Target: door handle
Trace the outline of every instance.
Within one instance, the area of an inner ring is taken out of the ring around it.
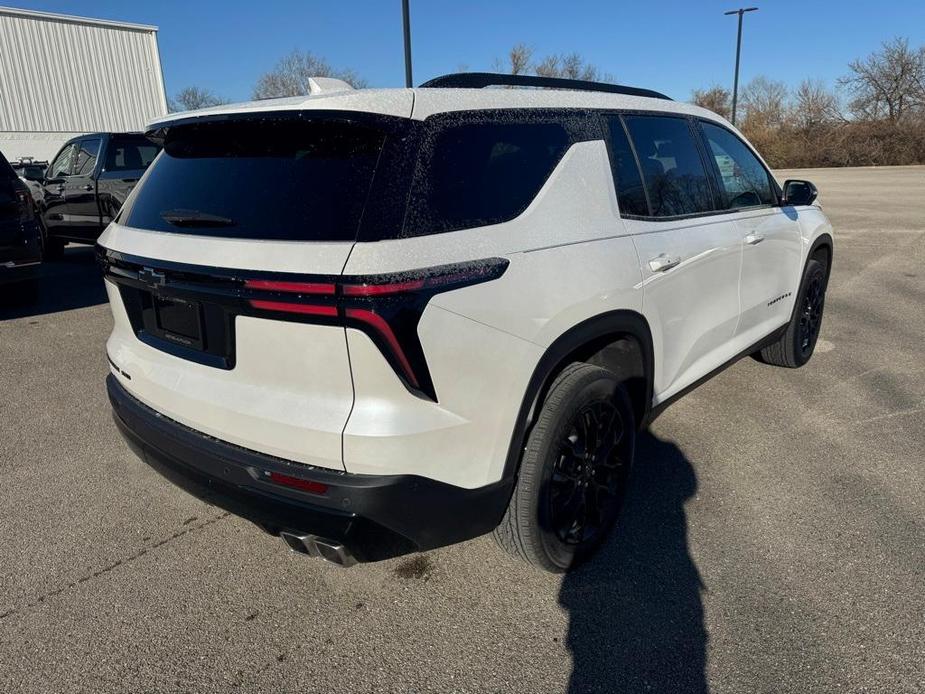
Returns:
[[[653,272],[664,272],[679,265],[682,260],[678,257],[671,258],[665,254],[662,254],[648,261],[649,268]]]
[[[744,240],[746,244],[751,245],[756,245],[762,242],[765,238],[762,234],[755,232],[757,233],[752,233],[746,236]]]
[[[85,184],[82,188],[83,190],[88,192],[93,190],[93,185],[91,184]]]

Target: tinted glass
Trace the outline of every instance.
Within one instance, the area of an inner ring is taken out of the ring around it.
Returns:
[[[767,171],[758,159],[740,139],[724,128],[707,123],[702,123],[702,128],[719,171],[725,209],[732,209],[773,203],[775,198]]]
[[[48,178],[57,178],[63,176],[70,175],[72,169],[73,157],[77,147],[76,143],[66,146],[60,153],[49,168]]]
[[[607,119],[610,133],[611,151],[611,163],[617,194],[619,207],[621,214],[647,216],[649,212],[641,175],[620,118],[614,116]]]
[[[123,215],[124,223],[134,227],[191,234],[253,239],[353,241],[384,137],[380,131],[363,125],[332,120],[263,119],[175,126],[168,132],[163,152],[155,160]]]
[[[561,124],[536,122],[488,122],[437,125],[424,149],[416,176],[409,225],[413,234],[431,233],[487,225],[509,220],[519,215],[531,202],[569,145],[569,135]]]
[[[101,142],[99,138],[83,140],[79,142],[79,149],[74,170],[75,175],[86,175],[92,173],[95,167],[100,147]]]
[[[662,217],[700,213],[714,208],[709,182],[701,157],[686,119],[670,117],[642,116],[627,116],[625,121],[639,158],[653,216]]]
[[[147,139],[141,138],[114,138],[108,143],[105,170],[109,172],[132,170],[141,170],[147,168],[158,154],[160,147]]]

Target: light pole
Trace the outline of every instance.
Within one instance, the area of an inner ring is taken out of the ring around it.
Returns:
[[[726,15],[738,15],[738,30],[735,69],[734,84],[732,102],[731,122],[734,126],[736,122],[737,99],[739,72],[743,20],[744,13],[758,10],[760,8],[754,7],[749,7],[730,11],[723,13]]]
[[[405,75],[406,88],[410,88],[413,86],[412,73],[411,50],[410,21],[409,0],[402,0],[403,25],[404,45]]]

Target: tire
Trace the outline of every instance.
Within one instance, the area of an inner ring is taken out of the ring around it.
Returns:
[[[827,269],[824,263],[816,258],[810,258],[806,265],[791,319],[784,333],[778,341],[762,349],[756,356],[762,363],[788,368],[799,368],[808,362],[813,353],[821,327],[827,281]]]
[[[564,369],[552,383],[527,440],[516,485],[508,508],[502,521],[493,533],[495,540],[505,551],[541,569],[556,573],[566,572],[590,557],[607,537],[615,522],[623,501],[635,444],[635,422],[628,392],[613,372],[586,363],[573,363]],[[607,434],[607,420],[613,425]]]

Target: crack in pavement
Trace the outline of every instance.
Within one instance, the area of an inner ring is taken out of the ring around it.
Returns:
[[[35,607],[47,600],[88,581],[103,575],[121,566],[134,561],[144,556],[148,553],[174,540],[220,521],[229,516],[229,512],[225,512],[220,515],[206,520],[196,525],[186,525],[181,529],[164,538],[144,547],[133,555],[117,561],[103,568],[84,575],[77,579],[63,586],[44,593],[28,603],[17,607],[13,607],[0,614],[0,621],[12,615]]]

